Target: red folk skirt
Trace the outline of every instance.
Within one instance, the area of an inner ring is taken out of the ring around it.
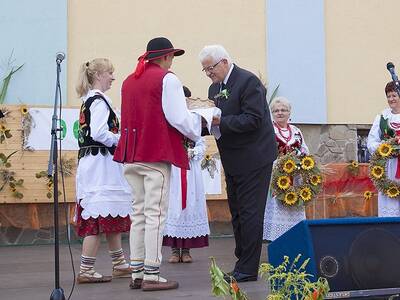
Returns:
[[[129,232],[131,223],[130,216],[123,217],[119,216],[115,217],[115,218],[110,215],[106,217],[98,216],[100,217],[94,218],[90,217],[90,218],[86,220],[82,218],[81,214],[83,210],[79,203],[76,206],[76,216],[77,214],[76,228],[77,236],[84,237],[92,235],[98,235],[104,233],[116,233]]]
[[[206,247],[209,245],[208,240],[208,235],[204,236],[203,236],[192,238],[178,238],[174,237],[166,236],[163,237],[163,246],[168,246],[174,248],[190,248],[188,249]]]

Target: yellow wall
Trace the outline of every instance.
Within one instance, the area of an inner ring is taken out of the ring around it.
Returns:
[[[95,57],[108,57],[114,62],[116,80],[112,89],[108,92],[117,107],[120,103],[119,92],[123,79],[134,70],[138,56],[142,54],[149,39],[158,36],[165,36],[171,39],[175,47],[183,47],[187,54],[176,59],[172,69],[187,86],[191,88],[193,96],[205,98],[210,81],[202,74],[197,55],[204,45],[218,43],[224,45],[238,64],[266,78],[266,23],[265,0],[244,1],[212,0],[197,1],[193,0],[156,0],[152,2],[125,0],[68,0],[68,105],[79,105],[74,89],[79,65],[83,62]],[[327,96],[328,123],[353,123],[366,124],[371,123],[375,115],[386,106],[385,94],[383,90],[390,77],[386,69],[386,62],[391,61],[400,68],[400,27],[397,23],[396,13],[400,8],[400,0],[325,0],[325,12]]]
[[[386,68],[386,62],[391,61],[400,69],[400,28],[398,20],[398,12],[400,8],[400,0],[325,0],[326,26],[326,58],[328,123],[334,123],[367,124],[372,122],[376,114],[387,106],[384,90],[386,83],[392,79]]]
[[[83,62],[95,57],[107,57],[111,59],[115,66],[116,81],[113,87],[108,93],[113,100],[114,105],[120,105],[119,92],[123,79],[134,70],[138,57],[143,53],[149,39],[159,36],[166,36],[172,41],[175,47],[186,49],[186,55],[176,58],[172,70],[176,73],[183,83],[191,89],[193,96],[206,97],[210,81],[201,71],[198,54],[204,45],[219,43],[223,44],[237,64],[257,74],[261,72],[265,79],[266,61],[266,37],[265,0],[254,1],[242,0],[233,1],[225,0],[216,1],[212,0],[167,0],[142,1],[122,0],[68,0],[68,105],[79,105],[74,88],[76,82],[79,65]]]

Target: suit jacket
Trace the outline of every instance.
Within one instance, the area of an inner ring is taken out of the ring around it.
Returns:
[[[252,73],[238,67],[235,64],[225,87],[229,94],[227,99],[222,97],[214,98],[220,91],[220,83],[213,83],[209,88],[208,95],[222,111],[220,127],[221,137],[217,140],[217,144],[225,172],[232,175],[244,174],[273,162],[276,158],[277,154],[277,149],[274,131],[268,106],[266,99],[266,90],[259,78]]]

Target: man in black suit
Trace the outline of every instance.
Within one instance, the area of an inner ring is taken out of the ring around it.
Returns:
[[[235,250],[235,255],[238,259],[231,275],[238,281],[256,281],[257,277],[262,244],[263,224],[264,213],[273,162],[276,158],[277,152],[274,131],[266,99],[266,90],[258,77],[234,64],[226,50],[220,45],[207,46],[200,52],[199,57],[205,73],[212,81],[208,95],[222,111],[221,118],[213,119],[214,130],[219,127],[220,136],[216,134],[218,148],[225,173],[228,201],[232,218],[232,222],[236,245]]]

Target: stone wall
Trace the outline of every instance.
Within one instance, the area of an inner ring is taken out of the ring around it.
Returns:
[[[309,148],[311,154],[315,155],[319,159],[320,163],[325,164],[333,162],[347,162],[353,160],[357,160],[357,151],[358,153],[357,142],[358,130],[367,130],[371,127],[367,125],[316,125],[300,124],[302,125],[297,125],[301,130],[304,136],[305,141]]]

